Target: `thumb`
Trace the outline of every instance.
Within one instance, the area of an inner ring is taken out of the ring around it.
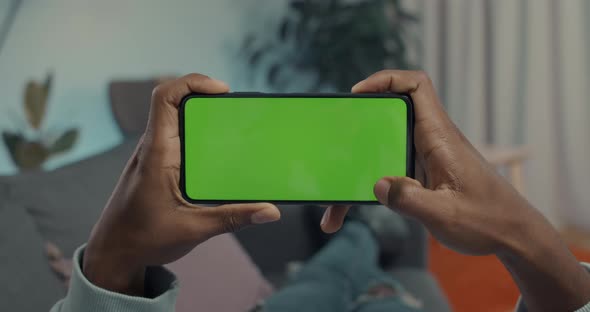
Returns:
[[[431,190],[424,188],[419,181],[406,177],[386,177],[379,180],[374,187],[374,194],[380,203],[403,214],[416,218],[423,222],[427,222],[436,218],[440,210],[441,201],[438,194]]]
[[[233,232],[237,231],[249,225],[258,224],[262,224],[276,221],[280,219],[281,215],[279,210],[275,205],[268,203],[253,203],[251,204],[231,204],[214,207],[210,207],[201,209],[201,213],[197,217],[204,228],[207,228],[209,233],[216,235],[224,233]]]

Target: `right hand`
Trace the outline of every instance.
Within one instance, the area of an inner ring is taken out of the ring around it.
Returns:
[[[523,235],[545,229],[552,230],[547,221],[508,183],[491,167],[456,127],[445,112],[427,75],[423,72],[391,70],[384,70],[373,75],[353,86],[352,93],[374,93],[389,92],[408,93],[414,101],[415,119],[415,143],[418,165],[424,169],[426,177],[425,185],[418,181],[407,177],[386,177],[378,181],[374,189],[375,195],[381,203],[397,211],[420,220],[431,232],[438,239],[449,247],[463,253],[475,255],[497,254],[507,249],[520,247]]]
[[[416,180],[405,177],[384,177],[375,184],[374,192],[380,202],[395,210],[420,220],[436,238],[449,247],[463,253],[475,255],[495,254],[511,274],[520,290],[528,311],[575,311],[590,301],[590,276],[569,251],[557,232],[541,214],[534,208],[488,164],[451,121],[443,109],[429,78],[422,72],[387,70],[375,74],[354,86],[352,92],[389,92],[409,93],[414,102],[415,120],[415,144],[419,165],[424,169],[426,177],[425,185]]]

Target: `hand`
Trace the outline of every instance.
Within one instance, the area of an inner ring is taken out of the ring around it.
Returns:
[[[352,91],[356,93],[379,92],[391,92],[408,93],[414,101],[415,119],[414,137],[418,167],[423,168],[426,175],[426,186],[416,180],[405,177],[387,177],[377,182],[373,191],[380,202],[402,213],[416,218],[423,222],[436,237],[450,247],[460,252],[474,255],[493,254],[500,252],[507,246],[519,243],[513,239],[522,235],[514,230],[522,229],[522,220],[529,221],[543,219],[483,158],[461,133],[446,114],[427,75],[421,72],[388,70],[377,73],[354,86]]]
[[[418,164],[422,167],[426,176],[426,184],[407,177],[386,177],[378,181],[374,188],[375,195],[381,203],[401,213],[419,219],[436,238],[449,247],[462,253],[474,255],[496,254],[509,270],[520,289],[526,304],[531,311],[573,311],[590,301],[590,276],[577,262],[559,238],[557,233],[542,215],[527,202],[524,198],[491,167],[461,133],[446,114],[427,75],[421,72],[387,70],[376,73],[352,88],[354,93],[379,92],[408,93],[414,101],[415,121],[415,145]]]
[[[147,129],[123,172],[115,189],[92,233],[84,254],[83,272],[91,282],[99,287],[122,293],[141,296],[143,292],[145,267],[167,264],[181,258],[199,244],[216,235],[237,230],[247,225],[270,222],[280,219],[280,212],[275,206],[267,203],[226,205],[215,207],[201,207],[187,203],[182,197],[179,188],[180,148],[178,117],[178,105],[183,97],[191,92],[206,93],[228,93],[227,84],[198,74],[191,74],[176,80],[169,81],[155,88],[153,93]]]

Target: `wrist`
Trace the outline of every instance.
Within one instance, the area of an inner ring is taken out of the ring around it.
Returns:
[[[90,242],[84,252],[82,263],[82,271],[87,280],[97,287],[114,292],[134,296],[144,296],[144,283],[146,266],[133,262],[133,258],[123,256],[112,250],[99,249]]]
[[[539,214],[538,218],[524,218],[517,224],[512,225],[512,231],[507,231],[505,237],[502,238],[500,245],[501,246],[496,255],[505,265],[518,261],[518,262],[538,266],[537,262],[545,262],[555,254],[561,254],[565,248],[556,230]]]
[[[544,217],[534,210],[531,215],[521,218],[521,224],[511,231],[512,238],[504,239],[500,251],[495,254],[510,273],[521,292],[522,297],[529,311],[575,311],[590,301],[590,276],[578,262],[561,239],[558,233]]]
[[[515,200],[500,201],[509,203],[505,205],[512,207],[511,216],[505,221],[499,236],[499,246],[495,253],[500,260],[521,259],[536,260],[543,254],[559,248],[563,245],[556,230],[538,210],[533,207],[523,198],[519,196]]]

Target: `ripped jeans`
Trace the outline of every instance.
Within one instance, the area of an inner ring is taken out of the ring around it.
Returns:
[[[390,275],[379,268],[377,259],[379,250],[377,242],[368,228],[362,223],[352,221],[346,223],[340,232],[317,254],[294,275],[285,287],[274,294],[254,311],[275,312],[305,311],[310,312],[318,311],[325,312],[395,312],[420,311],[421,303],[410,294]]]

